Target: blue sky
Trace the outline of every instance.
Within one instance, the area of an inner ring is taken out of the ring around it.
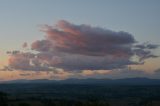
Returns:
[[[76,0],[67,0],[69,1],[62,0],[0,0],[0,29],[1,27],[0,36],[0,50],[3,54],[0,55],[3,57],[4,53],[9,50],[20,49],[24,41],[30,43],[35,40],[44,38],[44,34],[40,30],[40,26],[46,24],[50,25],[54,25],[57,21],[63,19],[75,24],[87,24],[117,31],[125,31],[130,33],[140,42],[144,42],[148,41],[156,44],[160,44],[160,30],[159,32],[160,26],[160,14],[159,10],[160,10],[160,0],[88,0],[84,1]],[[160,50],[158,49],[156,54],[160,54]]]

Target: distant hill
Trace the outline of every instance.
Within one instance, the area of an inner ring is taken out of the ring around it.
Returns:
[[[116,79],[90,79],[92,78],[86,79],[77,79],[71,78],[73,79],[59,80],[52,80],[44,79],[28,80],[24,79],[14,80],[2,82],[3,83],[50,83],[65,84],[103,84],[118,85],[160,85],[160,79],[156,79],[142,78],[132,78]]]

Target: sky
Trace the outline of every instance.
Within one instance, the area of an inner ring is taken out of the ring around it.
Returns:
[[[0,0],[0,29],[0,81],[19,79],[55,79],[78,78],[118,78],[139,77],[160,78],[160,47],[159,49],[160,41],[160,34],[159,30],[160,26],[160,1],[158,0],[100,0],[102,1],[94,0],[81,1],[79,0],[37,0]]]

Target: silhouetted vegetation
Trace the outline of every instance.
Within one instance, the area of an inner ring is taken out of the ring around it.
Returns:
[[[86,84],[7,84],[3,85],[0,85],[0,106],[160,106],[160,86],[140,86],[133,85],[135,86],[127,85],[116,85],[118,86],[112,85],[102,85],[90,84],[92,85]]]
[[[0,106],[8,106],[8,101],[7,94],[2,92],[0,92]]]
[[[19,103],[19,106],[30,106],[30,104],[23,102],[25,103]]]

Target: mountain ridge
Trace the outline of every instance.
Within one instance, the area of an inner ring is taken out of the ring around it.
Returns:
[[[73,78],[62,80],[57,80],[41,79],[33,79],[35,80],[22,79],[7,81],[0,82],[3,83],[9,84],[16,83],[49,83],[64,84],[109,84],[113,85],[111,84],[116,85],[160,85],[160,79],[153,79],[142,77],[136,77],[134,78],[130,78],[114,79],[96,79],[92,78],[84,79],[79,79]]]

